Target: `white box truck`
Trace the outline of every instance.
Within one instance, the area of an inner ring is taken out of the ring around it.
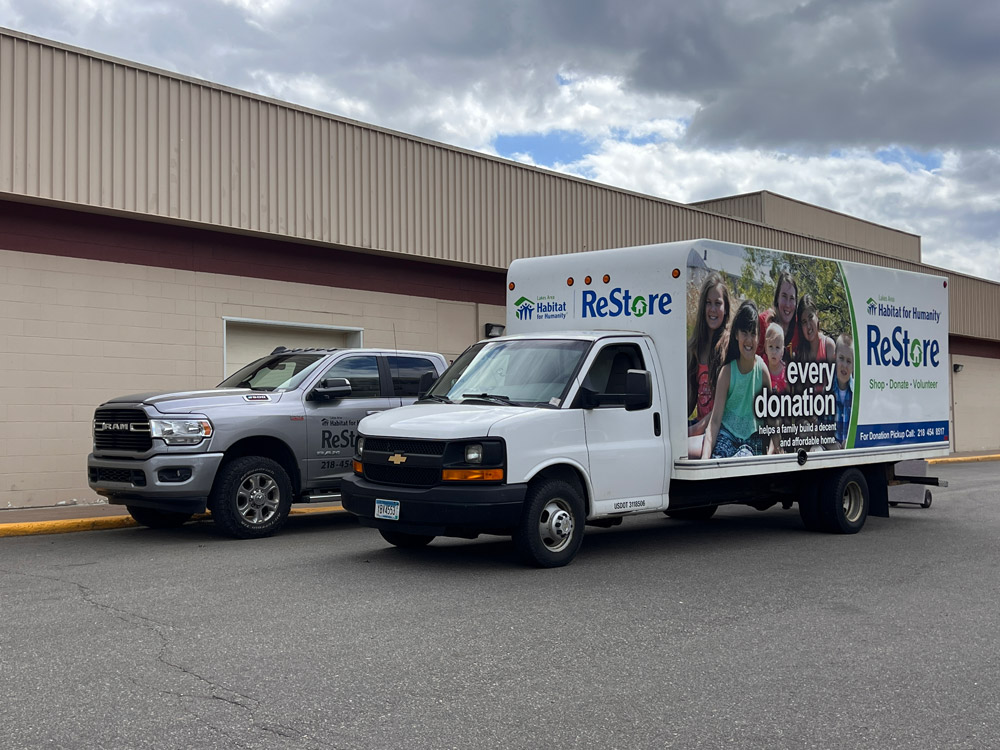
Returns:
[[[614,526],[631,514],[661,512],[678,519],[708,519],[721,504],[740,503],[759,508],[797,506],[806,529],[855,534],[869,515],[889,516],[888,486],[904,482],[937,483],[933,477],[896,475],[895,463],[946,455],[949,450],[949,379],[947,278],[704,240],[515,260],[508,272],[507,335],[478,342],[460,356],[417,404],[366,418],[360,423],[353,473],[342,483],[343,506],[396,546],[422,546],[437,536],[473,538],[482,533],[511,535],[525,560],[541,567],[565,566],[579,550],[585,525]]]

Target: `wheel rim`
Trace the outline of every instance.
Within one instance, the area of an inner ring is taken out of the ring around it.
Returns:
[[[244,521],[251,525],[258,525],[266,523],[277,514],[280,501],[280,492],[277,484],[271,475],[261,472],[256,472],[244,478],[238,489],[236,499],[237,511]]]
[[[572,539],[574,528],[574,521],[570,504],[562,498],[554,498],[545,505],[540,515],[538,527],[539,537],[546,549],[550,552],[559,552],[568,547]]]
[[[862,515],[864,505],[861,487],[855,482],[849,482],[845,487],[842,500],[843,514],[846,521],[853,524],[859,521]]]

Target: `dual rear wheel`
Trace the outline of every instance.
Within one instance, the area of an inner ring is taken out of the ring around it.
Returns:
[[[864,474],[858,468],[847,468],[834,471],[828,474],[820,486],[808,489],[799,499],[799,512],[804,525],[809,530],[833,533],[850,534],[857,533],[864,525],[868,515],[870,499],[868,484]]]

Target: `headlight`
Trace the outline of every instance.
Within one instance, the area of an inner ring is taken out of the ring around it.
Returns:
[[[357,453],[360,457],[363,453],[364,449],[365,437],[359,436],[357,440],[356,447]]]
[[[482,463],[483,457],[483,446],[480,444],[470,444],[465,446],[465,463],[478,464]]]
[[[205,419],[152,419],[150,422],[151,436],[163,439],[167,445],[194,445],[211,436],[213,431],[211,423]]]

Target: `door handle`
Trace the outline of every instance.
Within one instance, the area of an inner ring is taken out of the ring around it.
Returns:
[[[384,409],[376,409],[372,410],[367,410],[367,415],[371,415],[377,413],[381,413],[379,412],[386,410]]]

